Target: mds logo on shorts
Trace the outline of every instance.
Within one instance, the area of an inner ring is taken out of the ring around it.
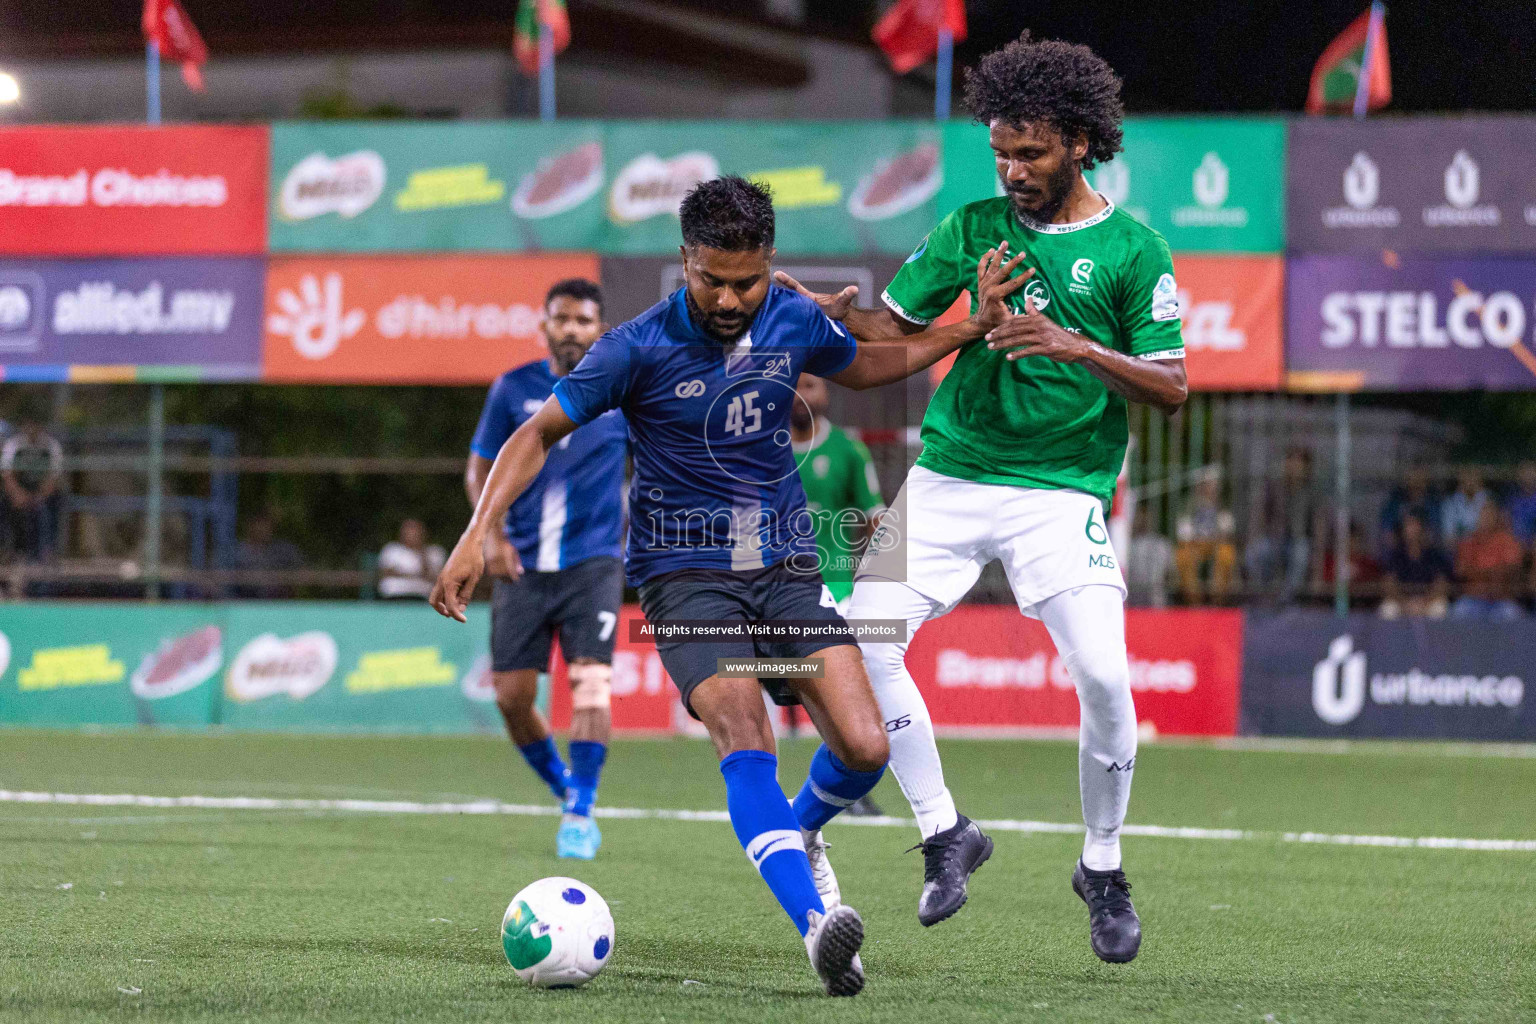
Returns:
[[[1100,552],[1089,551],[1088,564],[1090,568],[1100,568],[1114,570],[1119,567],[1109,547],[1109,540],[1107,530],[1103,522],[1100,510],[1096,507],[1091,509],[1084,530],[1086,538],[1091,544],[1105,548]]]

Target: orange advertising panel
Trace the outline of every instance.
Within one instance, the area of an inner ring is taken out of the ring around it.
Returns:
[[[1192,391],[1258,391],[1279,389],[1282,370],[1281,323],[1285,261],[1279,256],[1245,256],[1211,257],[1174,256],[1189,384]],[[969,312],[969,295],[965,293],[937,324],[956,323]],[[950,355],[929,370],[931,383],[936,387],[954,360]]]
[[[270,262],[266,290],[263,380],[274,382],[402,384],[423,383],[468,384],[489,382],[507,369],[539,357],[545,351],[539,324],[544,295],[555,282],[572,276],[599,280],[599,260],[592,254],[466,256],[273,258]]]
[[[1174,256],[1175,272],[1178,285],[1189,387],[1193,391],[1254,391],[1279,389],[1282,371],[1281,325],[1284,275],[1284,260],[1279,256],[1243,256],[1209,257]]]

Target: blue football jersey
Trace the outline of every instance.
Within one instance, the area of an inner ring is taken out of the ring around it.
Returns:
[[[622,414],[615,412],[597,417],[562,440],[549,452],[544,466],[528,488],[508,509],[504,530],[527,571],[558,571],[595,556],[619,557],[627,432]],[[472,452],[493,461],[509,436],[545,404],[558,379],[543,358],[506,372],[492,385],[471,445]]]
[[[633,471],[629,496],[628,581],[634,586],[660,573],[689,568],[743,570],[767,567],[793,555],[815,553],[815,524],[807,510],[788,427],[799,373],[832,376],[851,364],[857,343],[811,301],[787,289],[772,285],[748,332],[736,342],[724,345],[693,325],[682,289],[637,318],[606,332],[572,373],[555,384],[554,393],[567,415],[578,424],[590,423],[612,410],[621,410],[629,426]]]

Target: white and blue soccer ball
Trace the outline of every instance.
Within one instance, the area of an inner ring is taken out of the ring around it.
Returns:
[[[572,988],[584,985],[605,967],[614,949],[615,925],[608,905],[594,889],[569,877],[548,877],[530,884],[513,897],[501,924],[502,947],[509,962],[523,980],[538,988]]]

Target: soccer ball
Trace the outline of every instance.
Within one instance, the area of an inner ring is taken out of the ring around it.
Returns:
[[[548,877],[530,884],[513,898],[504,915],[501,927],[502,947],[508,961],[522,979],[538,988],[573,988],[586,984],[604,968],[612,952],[615,938],[615,926],[608,905],[594,889],[569,877]]]

